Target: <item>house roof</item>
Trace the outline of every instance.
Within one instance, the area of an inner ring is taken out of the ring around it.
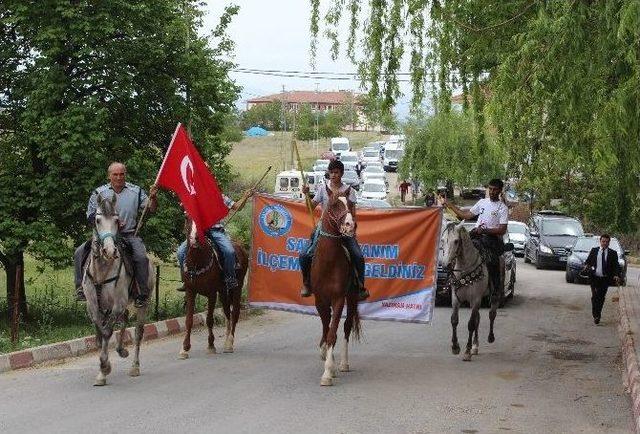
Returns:
[[[361,96],[350,91],[314,92],[316,91],[288,91],[290,92],[279,93],[251,99],[246,102],[251,103],[255,103],[279,101],[285,101],[289,103],[297,103],[302,104],[306,103],[311,104],[335,104],[333,105],[347,104],[351,103],[352,99],[355,98],[354,103],[360,105],[362,105],[358,100]]]

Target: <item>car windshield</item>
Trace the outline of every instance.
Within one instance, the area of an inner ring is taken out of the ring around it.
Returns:
[[[347,143],[336,143],[332,144],[332,150],[344,151],[348,151],[349,149],[349,144]]]
[[[346,162],[357,162],[358,160],[357,156],[349,155],[344,155],[341,157],[341,161]]]
[[[551,236],[582,236],[584,233],[583,229],[580,223],[576,221],[568,220],[549,220],[543,222],[542,231],[544,235]]]
[[[388,158],[393,158],[397,159],[402,157],[403,153],[403,151],[401,150],[386,150],[385,153],[385,157]]]
[[[379,166],[367,166],[366,170],[365,168],[365,173],[383,173],[383,169]]]
[[[342,179],[345,180],[353,181],[357,179],[357,175],[355,172],[349,171],[345,171],[343,175]]]
[[[600,246],[599,237],[590,237],[588,238],[579,238],[574,245],[572,250],[576,252],[588,252],[594,247]],[[622,253],[622,249],[617,239],[613,237],[610,241],[610,248],[614,249],[620,256]]]
[[[375,150],[370,150],[372,151],[368,151],[364,152],[364,156],[367,157],[376,157],[380,154]]]
[[[522,225],[514,224],[508,224],[508,232],[510,233],[525,234],[526,232],[526,226]]]
[[[364,189],[364,191],[371,192],[385,192],[386,190],[385,186],[382,184],[365,184]]]

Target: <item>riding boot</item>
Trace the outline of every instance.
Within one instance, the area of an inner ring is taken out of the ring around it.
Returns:
[[[83,290],[82,286],[76,288],[76,301],[83,302],[87,301],[86,300],[86,297]]]

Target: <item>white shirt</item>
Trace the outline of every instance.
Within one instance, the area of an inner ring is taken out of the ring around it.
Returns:
[[[596,267],[595,272],[596,276],[600,277],[604,277],[604,271],[602,268],[602,256],[604,253],[604,261],[608,260],[607,259],[608,249],[604,250],[601,246],[598,251],[596,262]]]
[[[316,194],[312,200],[316,203],[322,205],[323,213],[327,207],[329,203],[329,197],[327,193],[326,189],[330,181],[327,181],[327,185],[323,185],[317,190]],[[357,202],[357,198],[355,192],[352,187],[349,194],[347,200],[355,204]],[[338,190],[341,193],[345,191],[349,188],[349,185],[342,183]]]
[[[487,198],[485,198],[478,201],[470,210],[471,213],[478,216],[476,227],[484,226],[489,229],[494,229],[499,227],[500,225],[508,223],[508,209],[505,203],[499,200],[494,202]]]

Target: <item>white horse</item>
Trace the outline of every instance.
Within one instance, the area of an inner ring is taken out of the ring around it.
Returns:
[[[128,308],[133,302],[133,298],[129,299],[129,288],[134,279],[125,265],[123,255],[116,244],[119,226],[115,195],[109,200],[99,195],[94,227],[90,259],[85,267],[82,286],[86,297],[88,313],[96,329],[96,343],[101,348],[100,357],[100,370],[93,385],[100,386],[106,385],[106,377],[111,371],[111,365],[108,358],[108,349],[109,341],[117,324],[121,324],[116,349],[120,357],[126,358],[129,354],[123,343],[129,313]],[[132,306],[135,311],[136,320],[135,339],[135,351],[133,363],[129,372],[130,376],[140,376],[139,359],[140,344],[143,338],[147,306],[137,309]],[[149,260],[149,278],[148,287],[152,288],[156,285],[151,260]]]
[[[478,355],[478,333],[480,318],[479,310],[481,305],[483,296],[488,287],[489,279],[487,267],[463,225],[457,225],[450,223],[445,230],[443,240],[445,244],[444,267],[450,271],[450,279],[452,303],[452,314],[451,318],[452,332],[452,354],[459,354],[460,350],[457,337],[458,314],[461,302],[469,302],[471,313],[468,325],[469,335],[466,350],[463,356],[463,361],[470,361],[472,355]],[[488,339],[489,343],[494,342],[493,326],[497,309],[501,299],[502,292],[499,288],[492,291],[490,314],[490,331]]]

